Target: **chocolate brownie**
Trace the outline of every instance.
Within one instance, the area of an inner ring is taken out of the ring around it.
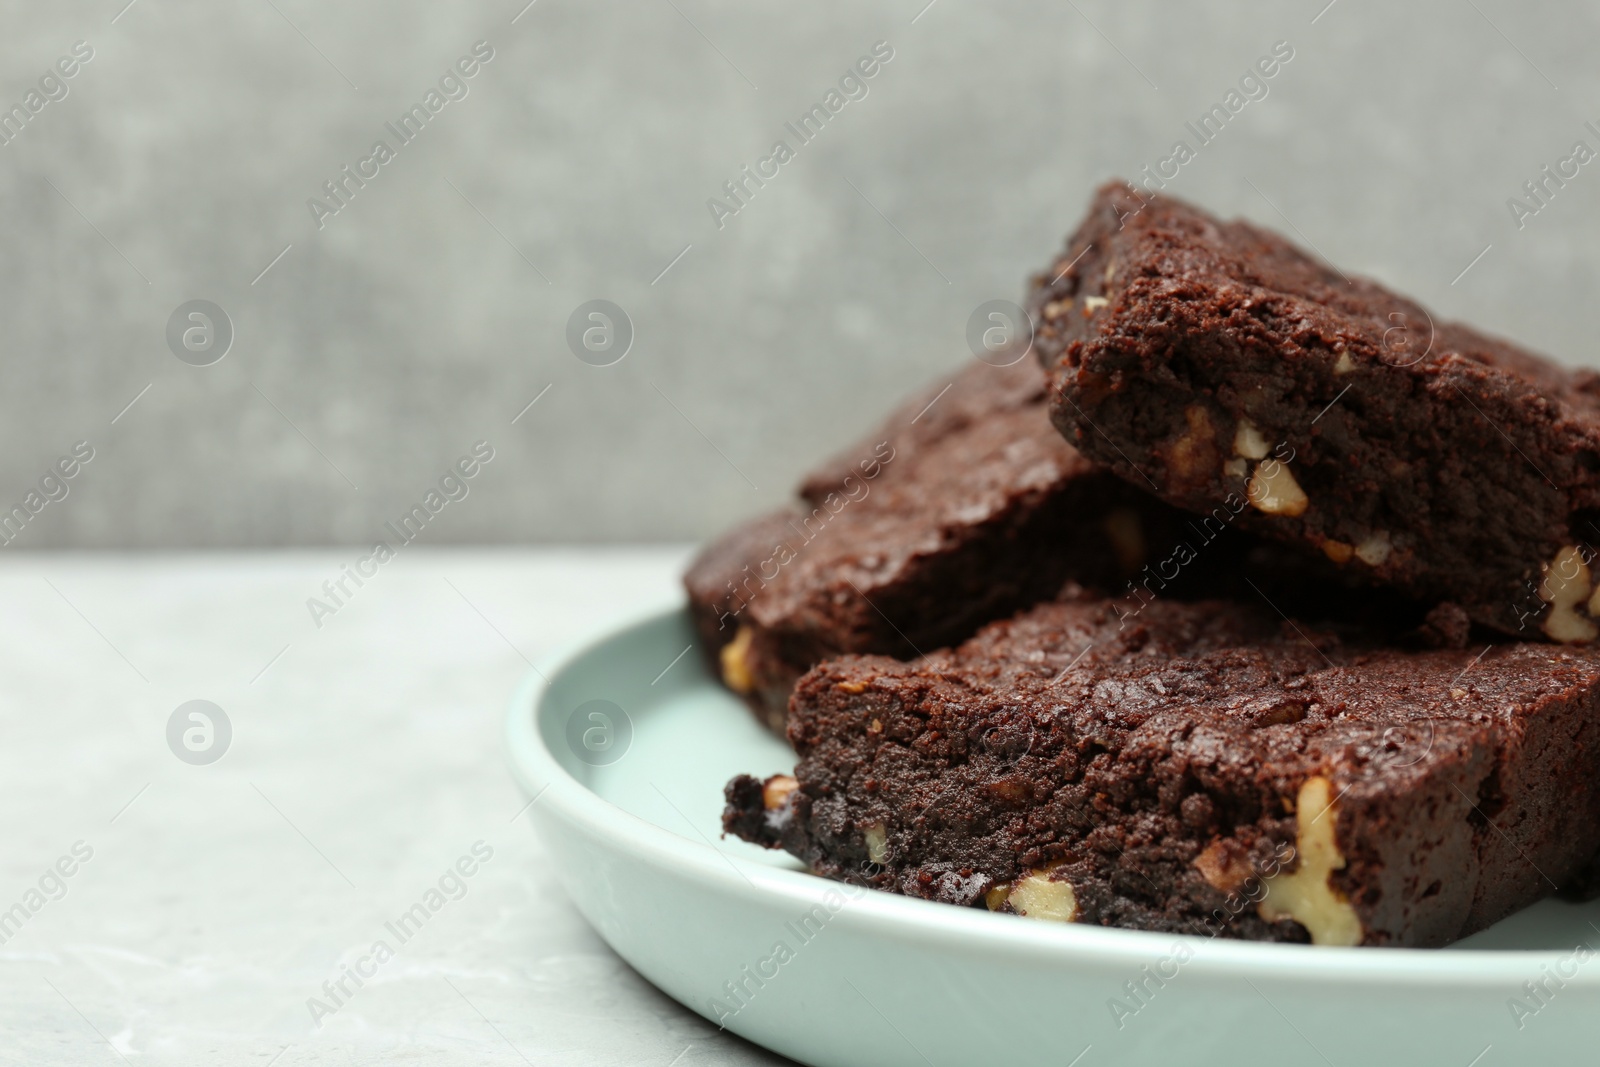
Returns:
[[[1481,651],[1406,649],[1285,620],[1267,609],[1233,603],[1156,601],[1128,626],[1110,603],[1080,594],[989,626],[963,645],[911,664],[874,656],[845,656],[816,666],[795,687],[789,733],[800,757],[795,776],[739,777],[728,785],[724,829],[754,843],[787,849],[820,875],[906,895],[1066,921],[1192,934],[1337,945],[1438,946],[1470,934],[1555,891],[1585,887],[1600,838],[1600,650],[1510,642]]]
[[[1423,307],[1370,281],[1346,276],[1277,235],[1243,221],[1223,222],[1177,200],[1114,183],[1100,189],[1087,216],[1050,272],[1036,279],[1030,300],[1039,354],[1052,375],[1052,417],[1067,438],[1089,456],[1180,507],[1207,513],[1232,494],[1250,501],[1240,527],[1317,549],[1350,572],[1424,600],[1454,602],[1475,621],[1521,637],[1587,642],[1600,634],[1600,593],[1590,569],[1600,537],[1600,375],[1566,369],[1467,327],[1435,320]]]
[[[803,541],[791,523],[804,515],[795,506],[744,522],[705,547],[694,559],[684,576],[690,615],[701,648],[712,666],[720,669],[720,651],[733,640],[737,627],[731,624],[742,601],[739,590],[752,568],[758,573],[766,561],[794,551],[792,544]]]
[[[761,518],[710,545],[691,566],[685,580],[702,643],[719,675],[780,733],[793,681],[820,660],[843,653],[876,653],[905,658],[963,639],[980,625],[1052,596],[1070,578],[1115,591],[1145,566],[1147,552],[1171,546],[1188,517],[1090,463],[1058,435],[1046,415],[1045,375],[1027,359],[1003,368],[976,362],[904,404],[882,427],[805,479],[797,509]]]

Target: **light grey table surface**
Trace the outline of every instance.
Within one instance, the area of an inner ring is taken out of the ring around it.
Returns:
[[[504,764],[500,725],[508,697],[526,669],[580,634],[674,601],[683,549],[435,551],[415,547],[390,562],[316,628],[304,603],[360,553],[350,550],[268,554],[0,556],[0,812],[0,926],[12,905],[39,905],[0,943],[0,1064],[23,1064],[636,1064],[662,1067],[784,1062],[717,1029],[653,989],[605,946],[569,902]],[[308,1000],[364,953],[392,922],[478,844],[492,852],[450,901],[332,1014],[314,1024]],[[225,756],[210,765],[185,764],[167,746],[167,720],[181,703],[204,698],[222,708],[234,731]],[[70,877],[46,876],[64,855]]]

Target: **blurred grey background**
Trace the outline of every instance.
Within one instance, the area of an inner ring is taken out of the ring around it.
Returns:
[[[1592,323],[1600,231],[1600,165],[1584,166],[1519,228],[1506,201],[1583,141],[1600,150],[1600,70],[1592,60],[1600,9],[1576,2],[1315,0],[1121,4],[1106,0],[824,0],[802,5],[723,0],[504,0],[408,5],[300,0],[66,0],[6,6],[0,24],[0,191],[5,239],[0,262],[0,511],[22,503],[60,456],[87,440],[95,455],[8,545],[13,551],[66,546],[158,547],[371,543],[481,439],[495,456],[422,535],[433,544],[696,539],[784,497],[804,467],[865,427],[905,392],[967,360],[966,319],[982,301],[1020,298],[1027,275],[1047,264],[1099,181],[1152,166],[1280,40],[1294,56],[1169,185],[1169,192],[1297,234],[1345,270],[1374,274],[1451,316],[1521,339],[1569,363],[1595,362]],[[636,336],[621,362],[593,367],[568,349],[568,317],[593,298],[623,307]],[[235,335],[219,363],[192,367],[168,350],[168,318],[195,298],[221,306]],[[893,55],[809,144],[786,131],[880,41]],[[720,228],[706,202],[782,139],[796,154]],[[493,52],[405,145],[389,129],[480,42]],[[307,202],[383,139],[396,153],[319,224]]]

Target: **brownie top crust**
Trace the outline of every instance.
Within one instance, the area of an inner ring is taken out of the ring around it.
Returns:
[[[1293,784],[1312,771],[1376,772],[1368,786],[1406,775],[1410,767],[1380,757],[1400,734],[1383,735],[1392,727],[1423,723],[1490,734],[1511,728],[1521,706],[1600,683],[1600,655],[1536,643],[1496,645],[1483,649],[1414,649],[1368,645],[1353,637],[1283,619],[1267,609],[1233,602],[1156,600],[1131,622],[1106,601],[1078,593],[986,627],[965,644],[909,663],[878,657],[844,657],[822,664],[801,683],[802,701],[832,688],[861,696],[846,703],[865,707],[887,694],[936,714],[966,714],[1011,709],[1043,722],[1072,723],[1075,733],[1088,726],[1106,751],[1120,750],[1139,733],[1158,728],[1164,738],[1182,737],[1191,750],[1199,744],[1213,765]],[[814,712],[797,717],[790,732],[802,757],[811,749]]]
[[[1042,311],[1035,347],[1046,369],[1054,368],[1070,341],[1092,336],[1095,316],[1080,304],[1074,317],[1045,312],[1049,304],[1083,294],[1123,293],[1136,300],[1136,289],[1154,288],[1175,298],[1193,298],[1204,292],[1224,307],[1248,312],[1266,301],[1281,301],[1308,349],[1348,347],[1353,360],[1366,356],[1398,370],[1467,362],[1498,372],[1542,395],[1548,403],[1571,406],[1572,417],[1600,419],[1600,377],[1591,371],[1573,370],[1463,324],[1439,320],[1417,302],[1369,279],[1340,271],[1276,233],[1242,219],[1222,220],[1180,199],[1147,194],[1115,180],[1098,189],[1086,218],[1070,239],[1052,274],[1035,278],[1030,305]]]

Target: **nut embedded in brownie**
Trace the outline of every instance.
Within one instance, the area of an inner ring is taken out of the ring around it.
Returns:
[[[1556,890],[1589,885],[1600,835],[1600,651],[1533,643],[1502,644],[1483,651],[1407,649],[1336,636],[1249,605],[1156,601],[1127,626],[1109,602],[1079,595],[988,626],[963,645],[912,664],[875,656],[847,656],[820,664],[797,683],[789,733],[800,758],[793,777],[737,778],[727,786],[726,832],[795,854],[819,875],[921,898],[1082,923],[1249,939],[1349,945],[1438,946],[1465,936]]]
[[[1054,268],[1036,279],[1030,301],[1041,359],[1052,373],[1052,416],[1064,435],[1090,456],[1181,507],[1207,513],[1232,493],[1250,501],[1240,527],[1320,551],[1341,568],[1425,601],[1458,603],[1474,621],[1529,640],[1588,641],[1600,634],[1600,596],[1594,559],[1600,540],[1600,375],[1566,369],[1464,326],[1436,321],[1419,305],[1363,278],[1348,278],[1277,235],[1242,221],[1223,222],[1180,201],[1114,183],[1103,187]]]

